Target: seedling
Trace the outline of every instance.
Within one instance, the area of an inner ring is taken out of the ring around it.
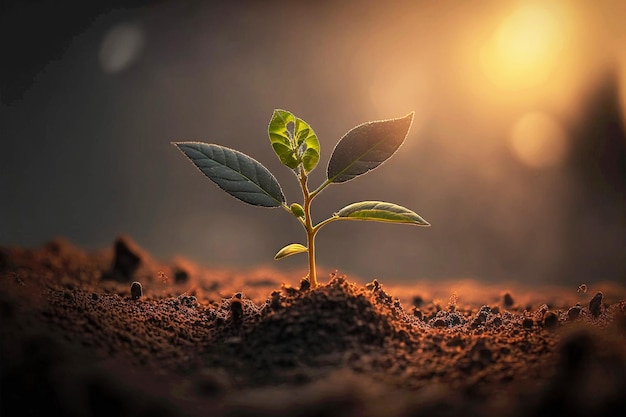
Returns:
[[[347,220],[374,221],[429,226],[423,218],[405,207],[383,201],[362,201],[345,206],[330,217],[315,224],[311,216],[311,203],[327,186],[349,181],[374,169],[391,157],[403,143],[412,123],[414,112],[400,118],[369,122],[356,126],[344,135],[336,145],[328,164],[326,181],[311,191],[308,185],[308,177],[318,164],[320,157],[320,144],[312,128],[303,120],[284,110],[275,110],[268,126],[268,132],[271,145],[279,160],[294,173],[301,187],[303,198],[302,204],[297,203],[287,204],[283,191],[277,180],[269,170],[256,160],[240,152],[220,145],[197,142],[173,142],[205,175],[226,192],[244,202],[256,206],[272,208],[280,207],[295,216],[306,232],[306,246],[294,242],[279,250],[275,256],[276,260],[300,253],[308,253],[309,278],[311,289],[317,286],[315,255],[315,237],[321,228],[334,221]]]

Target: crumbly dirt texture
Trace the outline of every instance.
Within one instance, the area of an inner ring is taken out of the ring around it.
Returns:
[[[118,237],[111,250],[89,253],[60,238],[38,248],[0,247],[0,360],[1,372],[0,415],[131,416],[450,416],[626,415],[626,286],[608,282],[573,288],[488,285],[469,280],[399,286],[387,285],[383,280],[361,281],[333,272],[314,291],[298,276],[283,276],[267,268],[244,271],[204,268],[182,258],[162,265],[127,237]]]

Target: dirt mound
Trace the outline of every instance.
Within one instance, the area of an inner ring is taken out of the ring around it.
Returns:
[[[230,358],[229,369],[241,370],[240,384],[245,380],[251,383],[306,381],[333,367],[347,363],[352,358],[359,358],[377,349],[398,347],[410,341],[411,335],[420,331],[422,324],[416,318],[405,313],[399,302],[395,301],[381,289],[370,290],[347,281],[345,277],[333,275],[330,281],[314,290],[305,291],[284,287],[282,291],[275,291],[261,307],[242,297],[242,314],[234,313],[232,306],[241,301],[236,297],[225,301],[217,311],[210,311],[218,324],[216,331],[206,343],[203,354],[213,359],[212,365],[216,365],[225,358]],[[259,370],[258,375],[244,371],[247,369]]]
[[[626,407],[626,290],[616,285],[607,296],[596,287],[576,300],[559,303],[513,302],[499,290],[477,285],[472,296],[499,304],[459,303],[456,294],[447,305],[427,294],[446,294],[449,288],[432,284],[428,292],[409,288],[404,292],[388,291],[376,279],[365,286],[335,273],[317,288],[265,285],[282,280],[265,269],[240,275],[232,271],[185,266],[185,279],[165,279],[175,275],[180,265],[157,264],[139,247],[132,268],[123,269],[124,280],[109,278],[116,266],[116,250],[89,254],[59,239],[38,249],[0,248],[0,353],[2,359],[2,416],[19,409],[27,415],[52,410],[62,415],[362,415],[371,416],[442,415],[619,415]],[[573,300],[553,289],[544,296],[538,288],[526,293],[517,288],[514,300]],[[131,292],[133,280],[142,283],[143,296]]]

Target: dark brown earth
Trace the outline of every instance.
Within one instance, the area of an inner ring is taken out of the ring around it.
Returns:
[[[537,416],[541,415],[614,416],[626,414],[626,287],[613,283],[595,283],[580,288],[528,287],[513,284],[490,286],[469,280],[388,287],[382,279],[360,284],[335,272],[314,291],[296,276],[283,276],[267,268],[245,271],[203,268],[181,258],[164,265],[158,262],[126,237],[116,240],[113,250],[88,253],[59,238],[40,248],[0,247],[0,281],[1,415],[124,416],[492,416]]]

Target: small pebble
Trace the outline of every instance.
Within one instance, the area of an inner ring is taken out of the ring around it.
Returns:
[[[174,279],[177,284],[184,283],[186,283],[189,279],[189,273],[185,270],[181,268],[177,268],[174,272]]]
[[[532,318],[526,317],[522,322],[522,326],[527,329],[529,329],[533,327],[534,322]]]
[[[589,305],[589,309],[592,315],[595,317],[599,316],[601,314],[602,310],[603,293],[601,292],[597,292],[595,296],[590,300]]]
[[[309,290],[311,285],[310,286],[310,282],[308,278],[302,278],[300,282],[300,291],[304,292]]]
[[[507,293],[504,294],[503,299],[503,303],[506,308],[509,308],[513,306],[514,304],[514,300],[511,294],[507,292]]]
[[[569,309],[567,313],[568,317],[568,320],[572,321],[577,319],[579,317],[581,310],[581,306],[577,304]]]
[[[112,268],[115,277],[120,281],[128,280],[129,281],[141,263],[141,258],[135,245],[129,238],[122,237],[118,237],[114,244],[114,256]]]
[[[142,297],[143,294],[142,289],[142,284],[136,281],[131,284],[131,290],[130,288],[131,293],[131,297],[133,300],[137,300]]]
[[[544,315],[543,319],[543,323],[544,327],[548,328],[552,328],[556,326],[557,325],[559,320],[558,316],[555,312],[551,311],[547,311]]]
[[[424,302],[423,298],[421,296],[417,295],[413,297],[412,302],[413,306],[414,306],[418,308],[422,306]]]

